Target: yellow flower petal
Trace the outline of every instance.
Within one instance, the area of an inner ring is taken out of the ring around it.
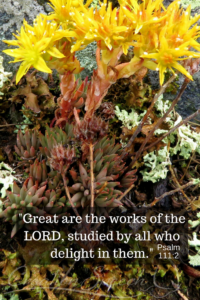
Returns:
[[[164,80],[164,74],[167,68],[165,66],[161,65],[158,66],[159,70],[160,84],[162,87]]]
[[[155,71],[158,67],[158,65],[154,62],[150,60],[146,60],[146,58],[143,63],[143,66],[151,70]]]
[[[24,60],[23,56],[25,52],[23,52],[19,49],[9,49],[1,51],[7,54],[16,58],[21,59],[18,61]]]
[[[49,68],[48,67],[45,62],[43,58],[41,57],[40,56],[36,63],[33,64],[33,67],[42,72],[51,73],[52,73],[51,69]]]
[[[47,54],[48,52],[51,56],[59,58],[63,58],[66,56],[62,54],[57,48],[53,47],[51,47],[51,48],[47,50]]]
[[[4,42],[8,44],[9,45],[19,46],[19,42],[16,40],[1,40]]]
[[[16,85],[20,80],[27,72],[31,66],[31,64],[25,61],[20,65],[20,66],[17,73],[16,78]]]
[[[173,67],[183,74],[191,80],[193,81],[193,78],[192,77],[187,71],[184,67],[177,62],[175,62],[172,64],[172,68]]]

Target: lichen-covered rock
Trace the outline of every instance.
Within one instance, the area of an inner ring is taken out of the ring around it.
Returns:
[[[80,62],[82,67],[85,69],[81,72],[81,78],[83,79],[87,76],[90,78],[92,74],[94,69],[97,69],[96,58],[96,51],[97,47],[95,42],[94,42],[90,44],[82,51],[77,51],[75,55]]]
[[[4,95],[3,94],[1,91],[1,90],[3,87],[5,82],[9,80],[9,79],[8,76],[9,78],[12,74],[13,73],[9,72],[4,71],[3,62],[3,58],[4,57],[0,56],[0,95]]]
[[[47,13],[47,0],[43,1],[43,5],[40,1],[25,0],[27,1],[21,0],[1,0],[0,2],[0,53],[4,58],[4,68],[8,71],[14,71],[18,69],[18,64],[7,64],[11,60],[9,56],[1,52],[2,50],[7,49],[7,45],[1,41],[7,39],[12,39],[13,37],[12,33],[14,33],[21,28],[24,19],[31,23],[36,16],[40,13]],[[41,4],[37,3],[40,2]]]

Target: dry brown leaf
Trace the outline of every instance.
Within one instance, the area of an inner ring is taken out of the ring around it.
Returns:
[[[194,212],[195,210],[200,208],[200,197],[199,195],[198,200],[196,200],[191,203],[191,207]]]
[[[48,241],[43,241],[39,240],[41,241],[30,241],[26,242],[26,246],[24,247],[22,247],[19,243],[18,246],[19,252],[23,257],[27,265],[34,264],[34,263],[37,264],[41,261],[40,260],[45,253],[47,253],[48,256],[48,250],[49,252],[52,248],[52,243]],[[45,252],[44,250],[45,248]]]
[[[40,113],[42,109],[50,109],[55,107],[55,105],[54,96],[50,93],[48,85],[45,82],[42,78],[36,78],[36,71],[35,71],[30,74],[30,73],[25,74],[26,84],[25,86],[24,81],[22,81],[23,86],[19,86],[19,88],[13,92],[12,91],[12,96],[9,100],[13,102],[21,102],[25,99],[25,107],[30,109],[36,113]],[[20,81],[19,85],[22,82]]]
[[[28,281],[28,285],[23,288],[23,290],[35,289],[36,288],[40,287],[44,289],[48,296],[48,300],[57,300],[57,298],[54,294],[50,289],[50,287],[53,282],[54,281],[49,281],[46,277],[46,272],[42,272],[42,271],[39,266],[31,266],[31,276]]]
[[[21,262],[17,256],[17,253],[12,253],[6,250],[2,249],[0,249],[0,251],[2,251],[6,257],[2,263],[1,261],[0,268],[3,268],[3,270],[1,271],[4,276],[2,277],[6,278],[5,280],[1,278],[0,280],[0,284],[5,285],[21,280],[21,275],[19,271],[16,269],[19,267],[20,263]]]

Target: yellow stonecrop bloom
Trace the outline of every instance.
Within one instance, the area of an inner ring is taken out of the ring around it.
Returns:
[[[53,71],[47,66],[46,59],[52,57],[56,57],[57,59],[65,57],[58,49],[54,47],[54,42],[62,38],[64,33],[57,31],[58,25],[55,23],[48,24],[47,21],[46,16],[42,17],[40,14],[36,19],[33,27],[27,24],[27,23],[24,19],[24,27],[21,27],[20,36],[14,35],[18,40],[4,40],[4,42],[10,45],[17,46],[20,48],[14,49],[4,50],[5,53],[15,58],[14,62],[18,62],[23,61],[17,73],[16,79],[16,83],[18,83],[22,76],[25,75],[30,67],[33,67],[40,71],[50,73]]]
[[[177,70],[192,80],[191,76],[179,62],[184,59],[200,57],[200,54],[190,50],[192,48],[200,52],[200,45],[197,40],[200,35],[200,28],[197,23],[200,18],[200,16],[191,17],[191,10],[190,6],[185,10],[180,7],[179,0],[175,0],[167,9],[163,6],[163,0],[119,0],[121,7],[112,9],[112,4],[106,0],[99,2],[100,8],[88,7],[93,0],[88,0],[85,5],[82,0],[50,0],[51,6],[54,10],[49,16],[39,15],[32,27],[25,20],[19,36],[14,35],[17,40],[5,41],[9,45],[17,46],[18,48],[3,51],[15,58],[14,62],[23,61],[17,74],[17,83],[30,67],[34,67],[41,71],[51,73],[51,68],[55,68],[62,74],[69,70],[77,73],[82,70],[78,61],[74,56],[74,52],[84,49],[91,42],[96,41],[99,48],[102,50],[104,63],[121,47],[123,53],[127,54],[129,47],[134,46],[133,52],[136,60],[142,60],[144,65],[150,69],[154,70],[157,63],[157,69],[160,73],[160,84],[164,83],[164,74],[168,69],[172,71]]]
[[[83,3],[81,0],[48,0],[52,3],[48,5],[50,5],[53,9],[55,11],[51,13],[48,18],[50,20],[55,20],[59,25],[61,22],[62,26],[64,24],[69,25],[69,21],[73,21],[73,16],[74,8],[77,10],[81,10],[84,8],[88,8],[88,7],[92,2],[94,0],[88,0],[86,4],[84,6]]]
[[[144,32],[148,27],[156,24],[167,18],[167,15],[165,11],[161,11],[164,7],[162,4],[163,0],[158,0],[152,1],[154,0],[145,1],[145,0],[140,4],[139,5],[137,0],[130,0],[128,1],[124,0],[120,0],[121,8],[123,12],[131,21],[135,28],[135,33]]]
[[[160,72],[160,85],[162,85],[164,81],[164,74],[169,68],[174,74],[174,72],[173,68],[177,70],[183,74],[191,80],[193,80],[192,77],[181,64],[178,63],[178,61],[187,59],[187,58],[191,56],[195,58],[196,58],[200,57],[200,54],[196,53],[197,52],[188,51],[188,43],[186,43],[182,45],[178,48],[170,48],[167,41],[164,36],[160,36],[161,46],[157,53],[153,53],[149,54],[145,53],[141,56],[145,58],[152,58],[156,60],[158,64],[158,68]],[[185,56],[185,58],[182,57]]]
[[[124,43],[125,38],[124,37],[125,33],[129,28],[123,25],[123,20],[119,25],[119,20],[118,13],[117,9],[112,10],[112,2],[108,3],[108,8],[107,5],[107,1],[105,0],[103,4],[102,2],[99,10],[93,8],[85,9],[82,11],[74,10],[73,20],[74,30],[72,30],[76,39],[76,44],[72,48],[72,52],[76,51],[90,43],[94,41],[101,41],[101,47],[102,49],[106,47],[111,50],[113,48],[117,48]],[[131,31],[129,35],[129,44],[131,44]]]
[[[101,6],[98,10],[91,7],[90,9],[84,9],[83,11],[75,10],[73,16],[73,20],[74,30],[72,30],[76,39],[76,44],[72,48],[73,52],[78,50],[84,47],[88,44],[94,41],[101,42],[101,49],[109,48],[107,49],[111,50],[122,45],[124,53],[127,53],[129,46],[132,45],[133,35],[133,31],[130,27],[126,26],[127,24],[126,19],[125,21],[126,16],[121,14],[120,10],[116,8],[112,10],[112,2],[107,3],[107,0],[104,1]]]
[[[50,42],[50,38],[43,38],[38,41],[34,41],[34,44],[30,38],[30,33],[29,35],[25,32],[23,26],[21,29],[20,36],[16,36],[16,37],[19,41],[4,41],[7,43],[11,45],[19,46],[19,48],[17,49],[4,50],[5,53],[15,58],[13,62],[18,62],[23,61],[17,73],[16,79],[16,83],[18,83],[22,76],[26,74],[30,67],[32,66],[40,71],[51,73],[52,71],[48,67],[45,62],[45,61],[42,56],[44,51],[45,51],[48,46]]]
[[[178,0],[177,0],[169,6],[168,11],[167,25],[164,27],[167,28],[165,35],[168,42],[170,46],[176,48],[185,43],[188,42],[190,46],[199,51],[200,49],[200,45],[196,41],[196,40],[200,35],[200,28],[198,24],[194,24],[200,19],[200,15],[193,17],[191,17],[191,6],[190,6],[185,10],[179,8]]]
[[[178,0],[171,4],[165,12],[165,18],[161,18],[159,23],[153,23],[149,26],[142,25],[140,29],[140,34],[135,37],[134,52],[136,56],[155,60],[158,65],[157,69],[160,73],[160,84],[163,84],[164,80],[164,74],[169,68],[173,73],[175,68],[176,69],[192,80],[192,77],[178,61],[184,60],[192,57],[195,58],[200,57],[200,54],[189,50],[192,47],[198,51],[200,50],[200,44],[196,41],[199,36],[200,31],[198,25],[193,25],[199,20],[200,16],[190,17],[191,9],[189,6],[186,11],[179,8],[179,4]],[[151,22],[151,18],[146,18],[146,23]],[[151,0],[145,5],[153,4]],[[142,8],[136,5],[137,9],[141,9]],[[133,4],[135,0],[129,0]],[[145,0],[140,6],[145,4]],[[142,11],[141,15],[145,16]]]

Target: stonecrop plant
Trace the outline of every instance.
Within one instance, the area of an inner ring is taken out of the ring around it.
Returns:
[[[23,227],[23,222],[17,217],[20,212],[29,212],[36,215],[43,213],[63,215],[68,213],[68,209],[72,207],[76,215],[89,208],[98,214],[107,213],[106,208],[112,209],[122,205],[123,192],[134,187],[136,170],[131,169],[144,150],[152,149],[151,144],[157,143],[157,137],[153,136],[155,130],[158,129],[165,133],[172,129],[168,126],[165,131],[162,126],[189,81],[193,80],[192,75],[197,72],[200,55],[200,45],[197,40],[200,35],[200,28],[197,23],[200,16],[191,17],[191,8],[184,9],[180,7],[179,0],[175,1],[165,8],[161,0],[119,0],[119,7],[112,9],[112,3],[106,0],[99,2],[99,6],[90,6],[92,0],[85,3],[81,0],[50,0],[53,12],[48,15],[39,14],[31,26],[24,20],[20,33],[14,34],[15,40],[5,40],[4,42],[13,47],[3,51],[14,58],[14,62],[21,62],[16,77],[16,84],[20,83],[23,76],[32,68],[50,74],[54,68],[60,75],[60,82],[61,94],[57,101],[58,107],[55,112],[55,117],[46,129],[45,134],[29,131],[18,133],[15,151],[22,161],[26,161],[28,169],[28,178],[21,189],[16,184],[14,192],[7,192],[6,207],[0,215],[15,225],[12,235],[16,233],[19,228]],[[140,83],[147,72],[147,68],[159,73],[162,94],[167,86],[176,77],[176,72],[180,72],[186,77],[180,94],[166,112],[160,118],[154,115],[150,127],[146,124],[154,106],[159,97],[159,93],[149,97],[150,104],[135,124],[129,122],[134,129],[130,128],[132,137],[124,149],[121,144],[115,144],[115,138],[109,139],[107,135],[109,128],[109,118],[115,114],[111,103],[106,105],[102,102],[109,89],[118,79],[127,78],[134,75]],[[77,79],[78,75],[82,70],[80,63],[75,56],[76,51],[81,51],[93,42],[97,43],[96,57],[97,67],[90,81]],[[131,46],[133,50],[133,55],[129,62],[120,62],[121,54],[127,54]],[[130,144],[140,132],[144,136],[138,138],[138,142],[141,146],[137,152]],[[173,73],[172,78],[166,83],[165,76],[168,71]],[[158,147],[166,146],[159,135],[161,142]]]

